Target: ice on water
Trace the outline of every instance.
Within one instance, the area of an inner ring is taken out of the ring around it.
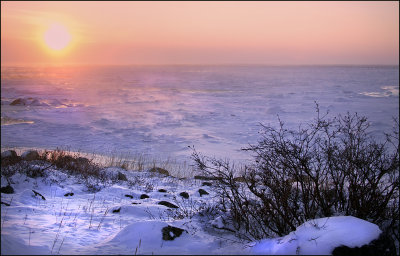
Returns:
[[[392,131],[392,117],[399,117],[398,67],[390,66],[371,67],[343,66],[320,67],[316,66],[298,67],[251,66],[111,66],[106,67],[23,68],[2,67],[1,90],[2,103],[1,114],[1,147],[30,147],[45,148],[68,147],[74,150],[99,153],[118,152],[133,152],[188,160],[191,150],[187,147],[192,145],[207,155],[240,160],[248,159],[249,155],[239,150],[251,143],[255,143],[259,137],[260,123],[277,125],[277,114],[290,128],[315,117],[315,100],[323,111],[330,110],[331,116],[348,111],[366,115],[371,123],[372,132]],[[9,105],[16,99],[21,99],[22,104]]]

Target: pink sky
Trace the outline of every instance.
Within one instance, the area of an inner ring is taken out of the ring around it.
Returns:
[[[13,2],[1,1],[1,65],[60,64],[275,64],[279,65],[352,64],[380,64],[399,65],[399,5],[398,1],[384,2],[274,2],[267,1],[255,2],[240,1],[236,2],[135,2],[79,2],[69,1],[41,2],[37,1]],[[68,49],[55,53],[48,49],[43,39],[44,31],[55,22],[66,27],[72,38]]]

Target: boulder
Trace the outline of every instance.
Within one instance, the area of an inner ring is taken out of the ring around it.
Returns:
[[[203,181],[202,186],[212,186],[212,183],[208,182],[204,182]]]
[[[35,150],[29,150],[25,152],[21,155],[21,157],[22,159],[28,161],[36,160],[39,159],[39,155],[37,151]]]
[[[10,105],[14,106],[17,105],[26,105],[26,100],[19,98],[15,100],[10,103]]]
[[[10,105],[15,106],[23,106],[27,105],[36,106],[50,106],[46,103],[42,102],[38,99],[30,97],[26,98],[18,98],[11,102]]]
[[[118,180],[123,181],[127,181],[127,179],[126,175],[120,172],[118,172]]]
[[[158,192],[166,193],[167,191],[164,189],[159,189]]]
[[[121,207],[118,208],[113,210],[112,212],[115,213],[119,213],[121,209]]]
[[[1,159],[6,158],[14,158],[18,157],[17,153],[13,150],[8,150],[1,153]]]
[[[193,177],[195,178],[193,179],[206,180],[221,180],[222,178],[216,177],[212,177],[197,175]]]
[[[18,163],[21,159],[14,150],[8,150],[1,153],[1,166],[6,167],[4,166],[12,165]]]
[[[161,229],[162,235],[162,239],[166,241],[171,241],[180,236],[185,230],[180,228],[174,227],[169,225]]]
[[[184,198],[187,199],[189,198],[189,194],[186,192],[181,192],[179,195]]]
[[[133,196],[131,195],[126,194],[125,197],[129,197],[129,198],[133,199]]]
[[[150,197],[146,194],[142,194],[140,197],[140,199],[145,199]]]
[[[203,195],[208,195],[209,193],[203,189],[199,189],[198,191],[201,197]]]
[[[169,202],[165,201],[161,201],[157,204],[161,205],[171,208],[179,208],[179,207]]]
[[[154,167],[150,169],[149,172],[154,172],[159,173],[164,175],[169,176],[169,172],[166,170],[162,168],[156,167]]]
[[[7,186],[3,187],[0,188],[0,192],[3,193],[8,194],[12,194],[14,193],[14,189],[8,184]]]

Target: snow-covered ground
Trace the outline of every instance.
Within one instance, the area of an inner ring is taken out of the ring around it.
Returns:
[[[127,181],[99,183],[96,179],[88,182],[101,189],[95,192],[90,191],[82,178],[71,176],[60,170],[54,169],[47,169],[48,177],[31,178],[19,172],[8,178],[15,193],[1,195],[1,254],[178,254],[330,254],[336,246],[345,245],[352,247],[366,244],[377,238],[381,232],[376,225],[350,216],[332,217],[308,221],[286,236],[254,242],[240,240],[230,231],[226,230],[223,213],[208,214],[217,201],[211,186],[193,178],[181,179],[152,172],[127,171],[120,168],[111,167],[104,170],[110,179],[117,177],[119,172],[126,175]],[[170,231],[163,235],[162,229],[169,226],[184,229],[180,237]],[[157,203],[167,201],[179,207],[174,209]],[[1,181],[2,188],[9,183],[3,175]],[[176,238],[170,241],[162,238],[169,235]],[[200,195],[199,189],[203,189],[210,194]],[[190,197],[184,198],[181,192],[186,192]],[[144,193],[149,198],[140,199]]]

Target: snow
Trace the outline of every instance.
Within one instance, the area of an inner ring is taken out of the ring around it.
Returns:
[[[373,240],[378,238],[381,232],[378,226],[372,223],[357,218],[352,216],[337,216],[335,217],[321,218],[308,221],[300,226],[294,231],[283,237],[263,240],[258,243],[252,248],[252,253],[257,254],[286,255],[330,255],[334,248],[344,245],[350,247],[360,247],[365,244],[369,243]]]
[[[260,123],[277,125],[277,114],[290,128],[297,128],[300,122],[306,122],[316,117],[314,100],[320,104],[322,114],[329,108],[332,115],[356,112],[369,118],[374,135],[392,131],[392,117],[399,117],[398,67],[283,67],[261,66],[181,66],[140,67],[123,66],[119,67],[81,67],[78,71],[75,67],[55,68],[12,68],[2,67],[1,89],[2,115],[1,147],[31,147],[49,149],[64,147],[76,151],[108,155],[112,152],[151,155],[164,159],[170,158],[189,163],[191,151],[188,147],[194,145],[199,152],[245,162],[250,156],[239,149],[259,140]],[[18,99],[27,105],[9,105]]]
[[[210,222],[211,225],[220,229],[222,229],[224,226],[224,224],[222,216],[220,216],[215,219],[211,221]]]
[[[237,240],[230,232],[226,232],[221,238],[212,230],[205,231],[204,226],[209,224],[196,214],[200,205],[215,202],[213,191],[208,189],[209,195],[198,196],[197,190],[201,187],[201,181],[190,179],[181,179],[160,175],[156,173],[128,171],[118,168],[107,168],[107,172],[110,178],[119,171],[125,174],[130,182],[122,182],[111,184],[98,184],[101,190],[95,193],[88,191],[86,186],[79,177],[69,176],[58,169],[49,169],[49,177],[31,178],[19,173],[14,174],[10,179],[15,194],[1,194],[1,202],[11,203],[11,206],[1,205],[2,214],[1,249],[1,254],[134,254],[135,250],[140,254],[226,254],[238,254],[246,253],[244,247],[245,243],[231,243],[226,239]],[[171,241],[162,240],[161,229],[169,225],[187,230],[181,236]],[[173,218],[178,211],[158,204],[161,199],[178,205],[192,214],[185,217]],[[188,192],[191,198],[185,199],[178,195],[183,191]],[[140,200],[140,194],[148,194],[150,198]],[[32,190],[39,192],[46,200],[34,194]],[[5,186],[8,182],[2,177],[1,185]],[[166,189],[167,193],[157,192],[160,188]],[[69,192],[74,192],[73,196],[63,196]],[[119,212],[113,213],[113,210],[121,208]],[[133,198],[124,196],[130,194]]]
[[[202,181],[191,178],[179,179],[145,171],[129,171],[114,167],[104,169],[110,179],[118,172],[124,173],[128,180],[114,183],[102,183],[96,180],[91,181],[101,189],[95,193],[89,191],[82,178],[69,175],[58,169],[49,169],[47,177],[30,178],[24,174],[16,173],[7,180],[2,176],[0,185],[5,186],[9,180],[14,190],[14,194],[1,194],[1,201],[11,204],[11,206],[1,205],[1,254],[39,254],[43,255],[56,254],[189,254],[297,254],[329,254],[335,246],[346,245],[351,247],[365,245],[379,236],[381,230],[374,224],[349,216],[330,217],[308,221],[285,237],[262,240],[255,244],[235,237],[227,228],[222,213],[211,216],[200,216],[201,210],[216,204],[217,199],[212,187],[202,187]],[[163,241],[161,229],[169,225],[186,230],[172,241]],[[161,201],[167,201],[178,205],[180,209],[173,209],[157,204]],[[198,188],[206,189],[210,194],[199,197]],[[188,200],[178,196],[182,192],[187,192],[190,196]],[[33,189],[45,197],[45,200],[34,194]],[[141,194],[147,194],[150,198],[140,199]],[[72,191],[74,196],[64,196]],[[162,188],[168,192],[158,192]],[[124,196],[129,194],[132,198]]]

